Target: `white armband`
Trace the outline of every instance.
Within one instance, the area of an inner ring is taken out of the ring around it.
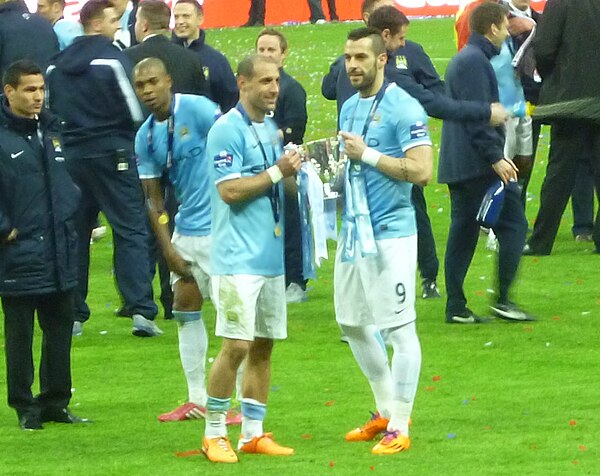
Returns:
[[[372,166],[372,167],[376,168],[379,161],[383,154],[373,148],[367,147],[363,152],[361,156],[361,161],[368,165]]]
[[[269,175],[271,180],[273,184],[277,184],[279,182],[284,178],[282,173],[280,169],[277,165],[272,166],[266,170]]]

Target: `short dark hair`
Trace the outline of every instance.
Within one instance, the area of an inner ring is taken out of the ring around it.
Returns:
[[[258,35],[256,39],[255,46],[257,45],[259,39],[263,36],[275,36],[278,38],[280,46],[282,52],[286,52],[288,48],[288,43],[286,38],[282,32],[273,28],[264,28]]]
[[[149,28],[151,30],[168,30],[171,16],[171,9],[163,0],[142,0],[139,4],[137,15],[141,17],[148,22]]]
[[[82,7],[80,11],[80,22],[85,30],[89,27],[92,21],[104,17],[104,10],[113,6],[108,0],[88,0]]]
[[[402,27],[409,24],[409,21],[405,14],[393,6],[383,6],[372,12],[368,20],[368,26],[376,29],[382,32],[387,29],[389,30],[391,34],[395,34],[399,33]]]
[[[189,4],[193,5],[197,13],[201,15],[204,15],[204,11],[202,5],[196,0],[178,0],[173,4],[173,8],[179,4]]]
[[[65,0],[49,0],[49,2],[50,4],[59,3],[62,10],[63,9],[64,11],[65,5]]]
[[[375,28],[367,27],[350,31],[347,37],[347,41],[356,41],[360,40],[364,38],[371,38],[372,50],[377,56],[381,54],[386,53],[386,49],[385,45],[381,36],[381,32]]]
[[[237,76],[243,76],[249,79],[253,78],[255,73],[255,68],[256,64],[261,62],[270,63],[278,66],[274,59],[257,54],[252,54],[243,58],[238,65],[237,72]]]
[[[373,10],[376,3],[377,3],[381,0],[365,0],[362,3],[361,8],[361,12],[364,16],[365,11],[366,12],[372,13]]]
[[[132,76],[135,77],[140,73],[149,69],[155,68],[159,71],[163,72],[168,75],[169,74],[167,70],[166,66],[162,60],[158,58],[154,57],[149,57],[143,59],[136,64],[133,69]]]
[[[490,31],[492,23],[493,24],[499,27],[507,16],[509,11],[507,6],[493,2],[484,2],[473,10],[469,19],[469,26],[471,31],[482,35],[486,34]]]
[[[22,60],[19,60],[13,63],[6,69],[2,78],[2,83],[3,87],[9,85],[16,89],[19,84],[22,76],[35,75],[42,74],[40,67],[35,63],[27,58]]]

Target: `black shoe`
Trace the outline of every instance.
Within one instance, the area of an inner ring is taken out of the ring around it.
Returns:
[[[133,316],[133,311],[129,309],[124,306],[122,306],[114,311],[114,315],[117,317],[130,318]]]
[[[264,21],[256,20],[258,21],[253,21],[249,20],[249,21],[242,25],[240,26],[245,27],[263,27],[265,26]]]
[[[435,279],[423,279],[422,284],[422,298],[425,299],[440,298],[441,296]]]
[[[19,417],[19,424],[21,429],[27,431],[34,431],[43,429],[42,423],[39,417],[27,414]]]
[[[42,411],[41,418],[41,422],[53,422],[69,424],[75,424],[92,423],[92,420],[84,418],[79,417],[71,413],[68,408],[64,408],[60,409],[54,409]]]
[[[529,244],[525,244],[522,253],[523,256],[548,256],[551,254],[549,253],[545,253],[539,252],[533,249]]]
[[[475,315],[471,310],[467,308],[463,312],[454,314],[446,317],[446,323],[453,324],[472,324],[487,323],[491,319]]]
[[[534,316],[521,309],[514,303],[509,301],[506,303],[496,303],[495,305],[491,305],[490,308],[494,314],[498,317],[509,321],[518,322],[535,321],[536,319]]]

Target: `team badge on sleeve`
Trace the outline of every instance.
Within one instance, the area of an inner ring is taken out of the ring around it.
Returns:
[[[219,169],[227,167],[231,167],[233,164],[233,155],[226,151],[222,151],[214,157],[214,165],[215,169]]]
[[[427,137],[428,133],[427,125],[421,121],[419,121],[410,126],[410,139],[412,140],[419,139],[425,137]]]

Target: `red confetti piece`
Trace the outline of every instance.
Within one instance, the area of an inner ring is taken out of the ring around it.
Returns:
[[[557,321],[561,319],[559,316],[554,316],[553,315],[552,320]]]
[[[575,426],[577,424],[576,420],[570,420],[569,423],[570,426]]]
[[[579,461],[577,460],[573,460],[572,463],[574,465],[578,465],[579,463]]]
[[[433,391],[437,388],[434,386],[427,386],[425,387],[425,391],[431,392],[429,391]]]
[[[330,461],[329,463],[329,467],[334,467],[335,464],[334,461]]]
[[[309,440],[307,439],[311,439],[314,437],[310,434],[303,434],[301,437],[304,439]]]
[[[472,401],[475,401],[476,399],[475,395],[474,397],[473,395],[471,398]]]
[[[474,293],[478,296],[482,296],[484,295],[484,291],[480,290],[479,290]]]
[[[197,450],[192,450],[181,452],[179,452],[175,453],[175,456],[179,458],[184,458],[198,455],[202,454],[202,451],[199,449],[195,449]]]
[[[587,451],[587,447],[584,445],[579,445],[579,450],[583,451]]]
[[[439,381],[441,380],[441,376],[440,375],[437,375],[433,376],[432,380],[435,381]]]
[[[368,468],[372,471],[374,471],[375,467],[373,466],[371,466]]]
[[[325,402],[325,406],[328,406],[329,407],[334,405],[335,403],[334,399],[329,401]]]
[[[538,445],[534,443],[533,443],[530,445],[530,449],[534,450],[538,449]]]
[[[532,261],[533,263],[537,263],[539,262],[539,258],[533,258]]]

